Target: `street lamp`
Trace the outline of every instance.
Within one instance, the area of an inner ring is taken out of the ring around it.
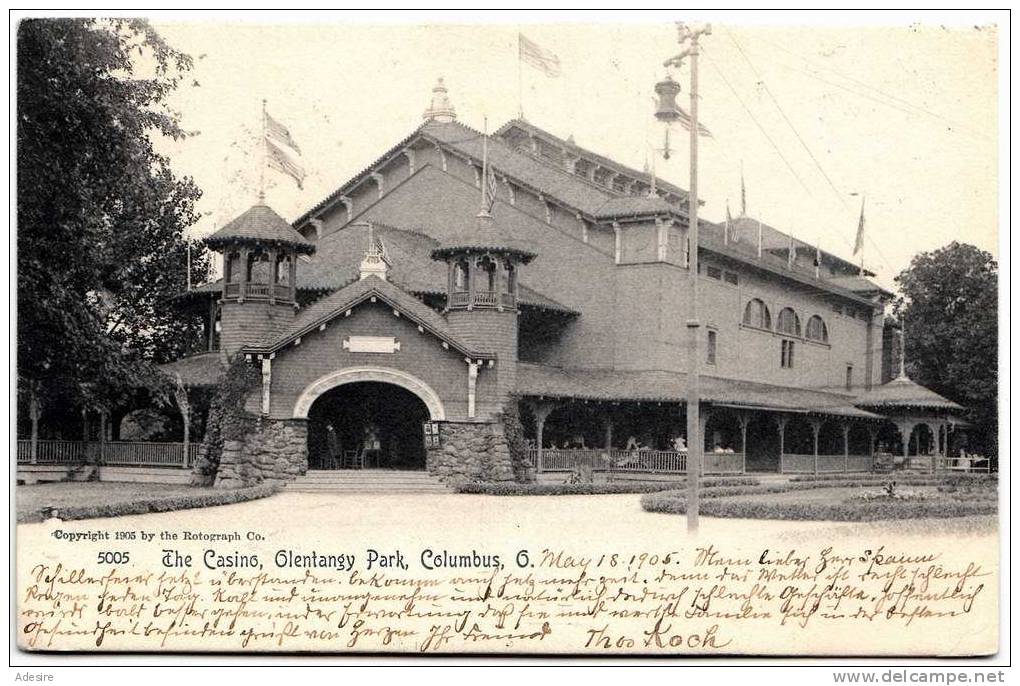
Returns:
[[[688,125],[690,136],[690,183],[688,205],[689,226],[688,235],[689,316],[686,322],[688,333],[688,384],[686,404],[687,450],[687,531],[696,534],[699,523],[700,497],[700,479],[702,470],[704,442],[701,429],[700,410],[700,387],[698,247],[699,243],[697,170],[699,125],[698,120],[698,62],[700,37],[711,33],[711,25],[694,26],[678,22],[678,41],[683,48],[682,52],[664,62],[665,67],[680,67],[685,58],[690,58],[690,115]],[[667,127],[664,157],[669,158],[668,127],[674,122],[685,118],[674,100],[679,91],[679,85],[668,76],[656,85],[655,89],[660,98],[655,117]]]

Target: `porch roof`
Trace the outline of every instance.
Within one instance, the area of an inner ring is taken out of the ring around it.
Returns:
[[[518,365],[517,392],[525,396],[606,401],[641,401],[682,402],[686,399],[688,378],[686,374],[659,370],[632,371],[567,368],[527,363]],[[848,395],[710,376],[701,376],[701,398],[705,401],[736,408],[763,409],[785,412],[810,413],[865,419],[880,419],[879,415],[854,407]]]
[[[961,411],[966,408],[915,382],[905,375],[901,375],[866,393],[854,401],[855,405],[883,410],[891,410],[899,408],[917,408],[933,410],[944,410]]]
[[[185,387],[215,386],[226,371],[220,351],[213,351],[193,355],[178,359],[158,366],[160,370],[172,378],[179,374]]]

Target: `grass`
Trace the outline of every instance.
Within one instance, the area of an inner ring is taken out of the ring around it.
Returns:
[[[570,484],[566,483],[541,483],[465,482],[455,485],[456,493],[504,496],[592,495],[651,493],[681,489],[685,488],[685,481],[636,481],[626,481]],[[751,477],[722,477],[702,479],[703,488],[755,486],[759,483],[758,479]]]
[[[704,488],[700,514],[717,517],[786,520],[869,521],[890,519],[937,518],[992,514],[997,512],[997,479],[977,479],[968,476],[949,475],[943,476],[903,479],[862,478],[854,476],[796,481],[758,486]],[[640,503],[645,511],[680,514],[686,512],[685,494],[680,490],[645,494]],[[884,484],[895,479],[900,493],[905,491],[926,496],[920,499],[878,498],[866,501],[855,498],[863,493],[880,493]]]
[[[99,482],[61,482],[18,486],[15,491],[18,523],[42,521],[51,515],[63,520],[74,520],[169,511],[242,502],[271,495],[278,491],[275,486],[264,485],[250,488],[232,490],[192,487],[187,485]]]

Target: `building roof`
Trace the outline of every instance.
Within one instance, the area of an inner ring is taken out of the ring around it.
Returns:
[[[260,343],[243,347],[243,353],[272,353],[301,337],[315,331],[322,325],[367,301],[381,301],[467,357],[475,359],[495,359],[495,355],[474,349],[463,341],[450,328],[446,319],[413,296],[391,283],[373,275],[356,281],[310,305],[299,313],[294,322],[282,333],[268,337]]]
[[[219,351],[213,351],[193,355],[175,360],[158,366],[160,370],[172,378],[180,375],[183,384],[188,387],[211,386],[216,385],[225,373],[226,369],[222,355]]]
[[[294,229],[289,223],[268,206],[261,204],[253,206],[223,227],[206,238],[204,243],[214,248],[225,246],[237,242],[251,242],[272,245],[282,245],[292,248],[301,253],[310,254],[315,251],[315,246]]]
[[[893,294],[876,283],[862,276],[836,276],[828,277],[827,280],[832,283],[848,290],[858,293],[880,293],[887,296],[892,296]]]
[[[515,255],[524,263],[530,262],[536,255],[530,247],[520,240],[515,239],[487,214],[481,215],[457,229],[450,237],[441,241],[440,245],[431,251],[432,257],[439,258],[467,251],[495,251]]]
[[[608,401],[641,401],[684,402],[687,394],[687,374],[657,370],[647,371],[603,370],[555,367],[541,364],[522,363],[518,365],[517,390],[520,395]],[[710,376],[701,376],[701,398],[716,404],[740,408],[823,414],[865,419],[878,419],[877,415],[853,406],[848,395]]]
[[[962,411],[962,406],[915,382],[905,375],[901,375],[880,386],[876,387],[856,399],[854,404],[858,406],[883,410],[899,408]]]
[[[599,209],[596,214],[597,219],[610,220],[629,217],[661,214],[678,213],[678,208],[660,197],[642,196],[626,196],[607,200]]]

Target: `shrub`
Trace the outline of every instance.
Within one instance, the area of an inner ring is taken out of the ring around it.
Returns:
[[[607,483],[562,483],[558,484],[538,483],[468,482],[454,484],[455,491],[459,493],[505,496],[572,495],[589,495],[639,493],[651,493],[665,491],[674,491],[685,488],[685,481],[659,482],[624,481]],[[739,477],[731,479],[703,479],[702,484],[705,489],[717,487],[721,485],[735,483],[750,486],[758,483],[757,479],[749,477]]]
[[[770,519],[779,520],[871,521],[890,519],[919,518],[947,518],[971,515],[994,514],[997,510],[994,502],[963,501],[934,499],[905,501],[900,500],[844,502],[826,503],[822,502],[782,503],[767,501],[740,501],[724,499],[706,499],[701,504],[700,511],[701,515],[724,518]],[[686,500],[674,497],[663,497],[660,493],[642,497],[642,506],[646,511],[679,514],[686,513]]]
[[[126,515],[164,512],[239,503],[271,496],[279,490],[279,486],[263,484],[255,487],[240,489],[212,491],[203,491],[192,494],[147,498],[97,505],[59,507],[54,514],[62,520],[74,520],[113,517]],[[19,523],[44,521],[54,508],[41,508],[18,516]]]

